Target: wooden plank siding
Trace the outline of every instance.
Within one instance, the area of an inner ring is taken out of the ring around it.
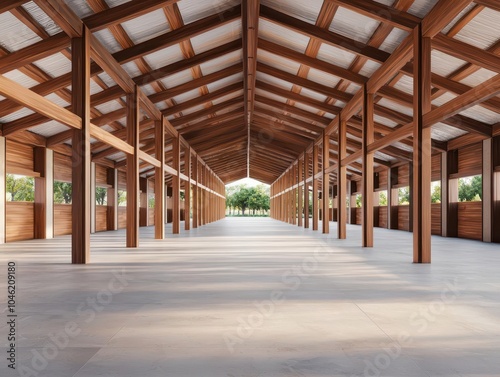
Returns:
[[[6,242],[11,242],[25,240],[30,240],[34,238],[34,203],[28,202],[6,202]]]
[[[68,235],[72,233],[72,204],[54,204],[54,236]]]
[[[463,238],[477,240],[482,240],[482,202],[478,201],[479,202],[462,202],[458,203],[458,237]]]
[[[409,227],[410,223],[409,218],[410,212],[410,208],[407,204],[402,206],[398,206],[398,229],[400,230],[409,231]]]
[[[441,207],[441,203],[433,203],[431,209],[431,231],[432,235],[442,235],[442,221],[441,223],[442,216]]]
[[[106,231],[107,229],[107,206],[96,205],[96,232]]]
[[[72,164],[71,157],[63,155],[58,153],[54,153],[54,180],[63,182],[72,183]]]

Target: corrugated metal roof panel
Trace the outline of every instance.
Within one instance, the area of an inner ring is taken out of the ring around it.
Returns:
[[[199,54],[205,51],[212,49],[241,38],[241,31],[242,27],[241,20],[238,19],[225,25],[216,28],[191,38],[191,43],[195,52],[195,54]]]
[[[375,113],[374,118],[375,122],[389,127],[394,128],[399,125],[398,124],[398,123],[393,121],[389,119],[376,114]]]
[[[440,141],[448,141],[467,134],[467,132],[458,129],[441,123],[438,123],[432,127],[431,136],[434,139]]]
[[[436,50],[432,50],[432,72],[442,76],[448,76],[455,71],[467,63],[464,60],[458,59],[454,57]]]
[[[265,91],[259,88],[256,89],[256,94],[267,98],[272,100],[277,101],[284,104],[285,105],[287,101],[287,99],[281,96],[276,95],[267,91]]]
[[[389,53],[392,53],[401,43],[408,35],[408,32],[405,31],[400,29],[394,28],[391,32],[387,37],[380,47],[380,49]]]
[[[257,72],[257,80],[265,82],[282,89],[290,91],[292,89],[293,85],[293,84],[287,81],[285,81],[270,75],[262,73],[263,72]]]
[[[453,99],[457,97],[456,95],[452,93],[447,92],[445,93],[439,97],[434,99],[432,102],[432,104],[437,106],[441,106]]]
[[[500,114],[487,109],[478,105],[470,108],[460,113],[460,114],[465,116],[479,121],[485,123],[492,125],[495,124],[500,123]]]
[[[148,64],[153,70],[164,67],[176,62],[183,60],[184,56],[180,48],[180,44],[176,44],[176,45],[160,50],[148,55],[144,56],[144,58]]]
[[[163,34],[171,30],[166,17],[162,9],[158,9],[158,10],[151,12],[139,17],[132,19],[121,24],[124,29],[132,40],[134,44],[138,44]]]
[[[66,1],[67,5],[81,18],[87,17],[88,16],[94,14],[94,12],[90,6],[88,4],[86,0],[72,0],[70,1]]]
[[[199,89],[195,89],[177,96],[173,98],[174,101],[180,104],[181,104],[184,102],[200,97],[200,94]]]
[[[483,49],[487,49],[499,40],[500,30],[499,31],[500,19],[500,13],[489,8],[485,8],[471,21],[461,29],[459,33],[453,38],[455,38],[471,45]]]
[[[319,59],[329,63],[346,69],[349,68],[352,63],[356,57],[356,55],[345,50],[323,43],[320,48],[317,57]]]
[[[184,22],[186,24],[188,24],[211,15],[219,14],[222,20],[224,18],[223,13],[230,8],[242,4],[237,0],[184,0],[177,3]]]
[[[301,94],[305,96],[321,102],[326,102],[327,98],[328,97],[324,95],[308,89],[306,88],[302,88],[301,90]]]
[[[14,121],[20,119],[29,115],[34,114],[34,111],[31,110],[27,108],[23,108],[6,116],[0,118],[0,123],[6,123]]]
[[[406,115],[414,117],[413,116],[413,109],[409,107],[403,106],[391,100],[384,98],[383,98],[377,103],[380,105],[390,109]]]
[[[472,87],[476,86],[492,78],[497,75],[497,73],[483,68],[482,68],[460,81],[462,83],[468,85]]]
[[[239,73],[235,74],[207,85],[209,92],[213,92],[238,82],[243,82],[243,73]]]
[[[308,79],[310,80],[326,86],[335,87],[338,83],[341,80],[336,76],[334,76],[318,70],[311,68],[308,74]]]
[[[98,76],[108,87],[112,87],[116,85],[117,85],[113,79],[105,72],[101,72]]]
[[[429,13],[432,8],[437,4],[438,0],[415,0],[411,7],[409,8],[408,13],[412,14],[418,17],[422,18]]]
[[[127,72],[130,77],[136,77],[141,75],[142,73],[140,69],[138,68],[137,64],[133,61],[127,63],[122,65],[122,68]]]
[[[36,134],[40,135],[44,137],[50,137],[56,135],[69,129],[68,127],[56,121],[53,121],[53,120],[38,126],[31,128],[30,127],[30,131]]]
[[[273,67],[279,68],[279,69],[288,73],[296,75],[301,65],[301,64],[293,60],[288,59],[272,53],[258,49],[258,61]]]
[[[413,79],[414,78],[407,75],[402,75],[400,79],[398,81],[394,86],[395,88],[408,94],[414,95],[413,94],[413,86],[414,84]]]
[[[281,12],[292,16],[302,20],[311,24],[315,24],[319,13],[322,7],[323,1],[321,0],[310,0],[306,1],[300,0],[262,0],[261,3],[266,6],[273,8]]]
[[[266,40],[270,41],[298,52],[304,53],[310,40],[309,37],[282,26],[266,20],[262,18],[259,22],[259,36]]]
[[[162,83],[168,88],[177,87],[175,86],[181,85],[190,81],[193,79],[192,73],[190,69],[188,69],[169,76],[161,80]]]
[[[219,98],[211,102],[214,104],[214,105],[226,102],[227,101],[234,98],[237,98],[243,95],[244,90],[239,90],[241,91],[236,91],[234,92]]]
[[[0,13],[0,24],[2,27],[2,33],[0,33],[0,46],[2,46],[10,52],[16,51],[29,46],[42,40],[42,39],[13,15],[9,12]]]
[[[379,25],[380,22],[372,18],[370,18],[361,14],[342,7],[339,7],[329,28],[329,30],[362,43],[367,43]]]
[[[109,113],[123,108],[118,101],[114,100],[97,106],[94,107],[103,114],[107,114]]]
[[[32,1],[30,1],[22,5],[23,8],[38,22],[49,35],[53,35],[57,34],[62,31],[60,27],[44,12]]]
[[[66,107],[70,105],[70,103],[66,101],[57,95],[53,93],[49,94],[50,95],[45,96],[46,99],[61,107]]]
[[[35,80],[34,80],[20,71],[18,70],[14,70],[3,74],[4,77],[13,81],[21,85],[26,88],[30,88],[40,83]]]
[[[446,34],[450,33],[449,32],[462,18],[464,16],[472,10],[476,5],[475,3],[471,3],[460,12],[458,16],[443,29],[442,33]]]
[[[203,74],[206,75],[216,72],[234,65],[239,62],[242,62],[243,56],[242,50],[238,50],[240,51],[235,51],[231,53],[227,54],[216,59],[211,60],[200,65]]]
[[[38,60],[33,64],[47,73],[52,77],[58,77],[71,72],[71,61],[67,58],[61,53],[56,54],[52,55],[43,59]]]
[[[369,60],[368,59],[359,73],[364,76],[369,77],[382,66],[381,65],[380,63]]]
[[[113,54],[124,49],[121,46],[110,31],[109,29],[103,29],[93,33],[95,36],[108,51]]]

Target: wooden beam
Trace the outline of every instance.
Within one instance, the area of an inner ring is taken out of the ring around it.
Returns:
[[[70,37],[74,38],[83,36],[84,26],[79,17],[63,2],[59,0],[34,0],[35,3]]]
[[[79,127],[73,131],[72,168],[72,264],[85,264],[90,262],[90,230],[91,226],[90,179],[91,162],[90,141],[90,43],[90,32],[86,27],[83,31],[83,36],[72,40],[72,101],[74,116],[78,118]]]
[[[373,208],[374,178],[374,153],[368,151],[368,147],[374,140],[374,94],[368,92],[367,84],[363,89],[363,138],[362,149],[363,167],[362,178],[363,182],[362,193],[362,210],[363,214],[362,227],[362,247],[373,247],[373,240],[374,212]]]
[[[500,4],[496,1],[498,0],[477,0],[476,3],[487,7],[497,11],[498,12],[500,12]]]
[[[455,0],[451,1],[447,0],[439,0],[439,1],[422,21],[422,36],[432,38],[442,31],[445,27],[457,17],[463,9],[469,5],[474,0]]]
[[[179,0],[134,0],[86,17],[82,20],[87,27],[93,32],[107,28],[111,26],[125,22],[132,19],[137,18],[146,14],[170,5],[175,3]]]
[[[133,153],[127,155],[126,159],[127,165],[127,217],[126,240],[126,246],[129,248],[135,248],[139,246],[139,204],[138,206],[140,188],[139,187],[139,118],[140,116],[138,87],[133,93],[127,95],[127,142],[133,149]]]
[[[129,155],[134,155],[134,147],[128,143],[107,131],[92,124],[90,126],[91,136],[96,139],[101,141],[112,147]],[[128,116],[131,114],[129,112]]]
[[[305,151],[303,156],[304,166],[304,228],[308,230],[310,222],[309,219],[309,188],[307,183],[309,179],[310,158],[310,154]]]
[[[414,65],[414,109],[413,138],[414,142],[413,183],[413,195],[412,199],[413,211],[413,263],[431,263],[431,175],[432,169],[431,128],[426,125],[425,115],[431,111],[431,38],[424,37],[422,28],[420,25],[414,35],[414,48],[415,52]]]
[[[25,0],[3,0],[0,4],[0,13],[3,13],[9,11],[14,8],[18,7],[22,5],[27,1]]]

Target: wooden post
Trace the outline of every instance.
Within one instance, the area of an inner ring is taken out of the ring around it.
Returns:
[[[83,26],[82,37],[72,39],[72,111],[81,118],[82,128],[73,130],[72,147],[72,264],[85,264],[90,262],[90,223],[91,219],[90,200],[90,171],[91,161],[90,138],[90,30]]]
[[[107,171],[107,184],[110,186],[107,191],[107,231],[118,230],[118,174],[116,169],[108,168]]]
[[[482,174],[483,184],[482,193],[483,215],[483,242],[492,242],[493,209],[494,197],[494,187],[493,180],[494,176],[493,161],[493,150],[492,139],[490,138],[483,141],[483,170]]]
[[[298,226],[301,227],[303,226],[303,197],[304,193],[303,174],[303,164],[304,164],[303,160],[299,159],[298,162],[298,216]]]
[[[173,234],[180,234],[180,160],[181,148],[180,137],[173,138],[173,167],[176,171],[176,174],[172,178],[172,193],[173,209],[172,211],[173,215],[173,219],[172,228]]]
[[[5,137],[0,136],[0,244],[4,244],[6,241],[6,141]]]
[[[149,190],[149,183],[147,178],[141,177],[139,178],[140,186],[140,202],[139,225],[141,227],[147,227],[149,220],[148,208]]]
[[[155,215],[155,239],[163,240],[165,237],[165,124],[166,120],[164,119],[155,122],[155,158],[160,161],[161,166],[155,168],[155,209],[154,207]]]
[[[387,229],[391,229],[391,213],[392,193],[391,176],[392,170],[389,166],[387,169]]]
[[[329,202],[330,174],[325,171],[330,167],[330,139],[329,135],[323,132],[323,165],[322,167],[323,171],[322,204],[323,202],[322,215],[322,226],[324,235],[329,233]]]
[[[448,168],[448,163],[447,152],[442,152],[441,155],[441,219],[442,237],[447,237],[448,229],[448,215],[449,191]]]
[[[304,155],[304,228],[307,229],[310,227],[309,212],[309,183],[307,182],[309,178],[310,155],[305,150]]]
[[[94,162],[91,162],[90,188],[90,198],[91,220],[91,234],[94,234],[96,231],[96,167]]]
[[[191,154],[192,152],[191,147],[185,149],[185,157],[184,159],[185,163],[184,167],[185,171],[185,176],[187,174],[188,180],[185,184],[185,230],[190,230],[191,224],[191,178],[192,173],[191,164]]]
[[[319,218],[319,212],[318,203],[319,199],[318,190],[318,181],[316,177],[319,171],[319,149],[317,145],[314,145],[313,152],[313,229],[314,231],[318,230]]]
[[[193,229],[199,228],[198,227],[198,210],[199,206],[198,205],[198,189],[199,191],[198,183],[199,179],[198,174],[198,159],[196,155],[195,157],[192,164],[192,172],[193,178],[196,182],[196,184],[193,188],[193,196],[192,200],[193,204],[193,221],[192,219],[193,225],[192,223]]]
[[[139,246],[139,193],[140,191],[139,182],[139,97],[138,88],[136,87],[133,93],[127,95],[127,138],[128,142],[134,149],[134,154],[127,154],[127,213],[126,246],[130,248],[135,248]]]
[[[373,203],[374,181],[374,152],[368,152],[368,146],[374,142],[374,94],[367,92],[367,88],[365,84],[364,89],[363,120],[363,141],[362,145],[363,153],[363,176],[362,199],[363,203],[362,208],[363,217],[362,222],[362,247],[373,247],[373,228],[374,216]]]
[[[36,239],[49,239],[53,238],[53,151],[49,149],[41,147],[34,147],[34,170],[40,174],[40,177],[35,177],[35,197],[34,216],[35,220],[34,237]]]
[[[337,217],[338,239],[346,239],[346,232],[347,210],[346,206],[347,186],[347,182],[346,167],[341,162],[346,156],[346,149],[347,135],[346,137],[347,125],[343,118],[339,119],[338,136],[338,156],[337,179],[337,195],[338,199],[337,204]]]
[[[431,39],[422,35],[422,28],[420,24],[415,32],[414,47],[414,125],[413,138],[414,142],[413,153],[413,244],[414,255],[413,263],[431,263],[431,127],[424,128],[424,115],[431,110]]]

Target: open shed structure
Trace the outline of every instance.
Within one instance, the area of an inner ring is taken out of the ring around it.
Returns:
[[[173,233],[179,233],[182,219],[187,230],[224,218],[225,212],[225,184],[248,176],[271,185],[272,218],[309,228],[309,201],[312,188],[312,228],[318,231],[321,216],[323,233],[328,233],[330,221],[337,221],[338,239],[346,238],[346,222],[362,225],[362,245],[372,247],[374,226],[413,231],[414,263],[431,262],[431,234],[500,242],[500,3],[496,0],[270,0],[3,0],[0,5],[0,180],[0,243],[26,239],[43,239],[62,234],[72,234],[73,263],[89,263],[90,233],[126,227],[126,246],[137,247],[140,226],[156,225],[155,238],[165,238],[165,223],[171,219]],[[35,177],[35,203],[6,202],[5,181],[7,173]],[[458,178],[482,174],[482,202],[464,203],[458,201]],[[53,204],[53,181],[72,182],[72,205]],[[410,206],[398,206],[397,189],[410,186]],[[441,182],[441,203],[431,203],[431,182]],[[107,190],[107,205],[95,205],[96,186]],[[387,190],[388,206],[378,206],[378,191]],[[127,191],[127,207],[118,206],[118,192]],[[362,193],[362,207],[354,206],[356,194]]]

